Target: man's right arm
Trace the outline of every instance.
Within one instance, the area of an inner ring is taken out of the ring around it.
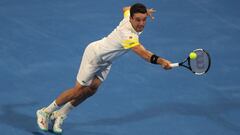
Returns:
[[[151,63],[151,58],[154,54],[146,49],[145,49],[143,45],[139,44],[139,45],[133,47],[132,50],[134,52],[142,58]],[[159,57],[156,62],[156,64],[162,65],[161,66],[165,69],[171,69],[171,65],[170,67],[171,62],[163,58]]]

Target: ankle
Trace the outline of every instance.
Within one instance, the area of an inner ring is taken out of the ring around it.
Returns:
[[[59,108],[60,107],[56,104],[56,100],[54,100],[49,106],[44,109],[44,112],[52,114],[51,113],[53,112]]]

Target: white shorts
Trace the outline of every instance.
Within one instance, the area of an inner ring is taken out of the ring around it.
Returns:
[[[97,77],[103,82],[106,78],[111,68],[111,63],[106,62],[102,62],[101,58],[95,53],[95,49],[94,48],[97,43],[98,42],[91,42],[86,48],[82,57],[82,59],[78,74],[77,75],[77,81],[83,86],[89,86],[95,77]]]

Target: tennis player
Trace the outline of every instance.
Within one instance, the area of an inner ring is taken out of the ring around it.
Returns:
[[[156,11],[152,9],[147,9],[144,5],[140,3],[136,3],[130,7],[123,8],[124,18],[116,28],[106,37],[100,40],[90,43],[86,48],[83,55],[79,71],[77,75],[77,79],[76,84],[73,88],[67,90],[62,93],[49,105],[41,109],[36,111],[37,117],[37,123],[40,129],[44,131],[47,131],[52,128],[53,132],[58,133],[62,133],[62,125],[64,120],[72,109],[91,96],[96,92],[98,88],[101,84],[106,78],[111,68],[112,62],[117,58],[121,56],[131,50],[132,51],[147,61],[154,64],[159,64],[165,69],[171,69],[171,62],[163,58],[158,56],[147,50],[144,47],[139,40],[139,36],[142,32],[146,23],[147,17],[150,16],[152,20],[155,18],[151,15]],[[51,121],[53,125],[52,127],[49,126]]]

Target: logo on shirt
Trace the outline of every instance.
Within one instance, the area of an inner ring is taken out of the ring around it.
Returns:
[[[135,42],[129,42],[129,45],[131,45],[135,44]]]

